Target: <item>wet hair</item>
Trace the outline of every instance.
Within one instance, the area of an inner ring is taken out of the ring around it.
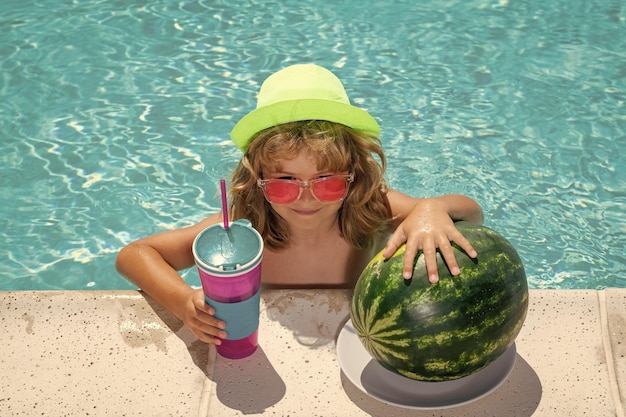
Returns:
[[[234,171],[230,190],[231,198],[230,212],[234,219],[247,218],[262,236],[267,247],[274,250],[286,248],[289,244],[289,229],[286,221],[279,216],[265,199],[261,188],[255,183],[263,174],[280,170],[280,161],[292,159],[303,152],[317,162],[317,170],[333,172],[353,172],[355,177],[338,213],[338,223],[341,236],[355,248],[366,250],[388,234],[392,214],[386,196],[387,188],[384,178],[386,163],[380,140],[366,133],[357,131],[343,125],[326,121],[302,121],[282,124],[262,131],[252,140],[240,162]]]

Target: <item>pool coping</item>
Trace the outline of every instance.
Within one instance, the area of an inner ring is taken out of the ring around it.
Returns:
[[[454,408],[437,410],[414,410],[386,404],[367,396],[347,378],[337,362],[335,342],[338,333],[347,319],[349,294],[340,290],[266,290],[263,294],[259,349],[252,357],[237,361],[222,359],[213,348],[198,341],[181,322],[139,291],[0,291],[0,328],[2,335],[0,370],[0,416],[58,415],[83,416],[128,415],[207,416],[266,415],[443,416],[626,416],[626,288],[601,290],[531,290],[528,317],[516,342],[517,356],[513,371],[506,381],[492,393],[474,402]]]

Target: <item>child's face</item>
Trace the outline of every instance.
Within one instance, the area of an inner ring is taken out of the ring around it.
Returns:
[[[286,205],[278,204],[272,204],[273,209],[293,227],[309,229],[317,229],[326,224],[331,225],[336,221],[338,211],[343,204],[343,200],[331,202],[320,202],[311,193],[311,189],[307,187],[301,190],[300,198],[294,202]],[[285,179],[307,181],[338,174],[348,174],[348,172],[319,171],[315,160],[302,151],[295,158],[287,160],[279,160],[275,171],[263,173],[264,179]]]

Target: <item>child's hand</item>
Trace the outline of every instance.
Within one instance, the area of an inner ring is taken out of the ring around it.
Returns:
[[[217,338],[225,339],[227,335],[224,329],[226,323],[214,317],[215,311],[212,307],[206,304],[204,294],[202,289],[198,289],[191,292],[184,305],[181,318],[184,323],[198,339],[207,343],[219,345],[222,341]]]
[[[406,243],[404,259],[403,275],[405,279],[411,279],[415,257],[419,249],[423,251],[430,283],[438,283],[438,277],[436,253],[438,248],[452,275],[458,275],[460,271],[450,242],[458,244],[470,257],[475,258],[478,254],[467,240],[456,228],[453,221],[441,203],[433,199],[423,199],[415,206],[406,218],[397,228],[388,241],[383,256],[387,258],[391,257],[402,244]]]

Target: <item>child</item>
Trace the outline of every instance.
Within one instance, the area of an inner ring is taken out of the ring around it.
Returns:
[[[244,154],[232,177],[230,214],[233,219],[248,218],[264,239],[262,282],[265,286],[298,287],[352,287],[363,269],[376,252],[386,247],[384,255],[389,258],[404,242],[407,246],[404,261],[404,278],[411,278],[413,261],[419,249],[423,251],[431,283],[437,282],[436,250],[440,251],[453,275],[460,273],[451,248],[452,240],[474,258],[478,254],[454,226],[454,221],[464,220],[482,223],[483,217],[481,207],[469,197],[454,195],[417,199],[387,188],[383,178],[386,162],[379,139],[379,124],[365,111],[351,105],[341,82],[334,74],[318,65],[292,65],[270,76],[263,84],[259,93],[257,108],[238,121],[230,136]],[[119,253],[116,265],[118,271],[183,321],[200,340],[218,345],[225,336],[225,323],[213,317],[214,309],[205,303],[203,290],[189,288],[176,271],[194,266],[191,245],[197,234],[210,225],[221,222],[221,213],[216,213],[193,226],[146,237],[130,244]]]

